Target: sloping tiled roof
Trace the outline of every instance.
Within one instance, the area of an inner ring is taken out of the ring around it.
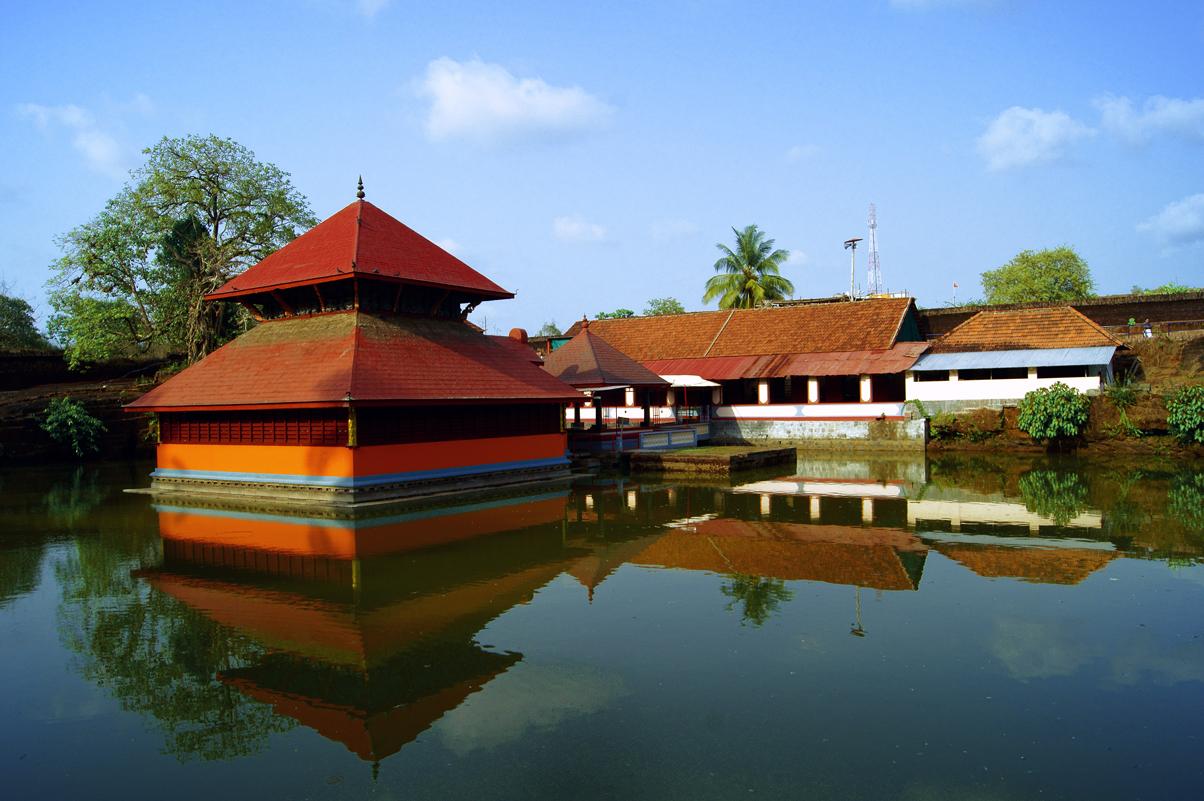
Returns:
[[[208,295],[209,299],[229,298],[277,288],[315,283],[356,275],[457,290],[485,298],[508,298],[514,296],[463,262],[369,202],[357,200]]]
[[[549,354],[545,361],[545,367],[549,373],[570,385],[579,388],[625,385],[636,387],[667,387],[668,383],[657,374],[618,350],[593,332],[591,328],[586,328],[569,341]]]
[[[1121,342],[1078,311],[1068,306],[1042,308],[981,311],[934,342],[931,348],[932,353],[956,352],[1121,346]]]
[[[127,406],[132,410],[183,408],[309,405],[342,405],[348,402],[556,400],[579,398],[578,392],[550,375],[512,347],[506,347],[455,320],[379,316],[351,311],[263,322]]]
[[[786,354],[763,356],[725,356],[690,359],[650,360],[643,365],[661,375],[696,375],[712,381],[718,381],[742,378],[768,378],[803,375],[814,376],[876,374],[898,373],[910,369],[927,346],[924,342],[902,342],[885,351],[863,351]]]
[[[848,302],[719,311],[590,321],[589,329],[638,362],[715,357],[888,350],[894,345],[905,316],[913,304],[910,298],[884,298]],[[567,333],[574,334],[581,330],[578,322]]]
[[[926,555],[928,548],[916,536],[898,530],[852,526],[817,525],[719,518],[696,523],[691,531],[675,530],[656,540],[632,559],[632,563],[729,574],[740,573],[789,580],[805,580],[868,587],[885,590],[913,590],[918,588],[919,575],[909,571],[902,554],[914,554],[918,559]]]
[[[1080,583],[1092,573],[1107,565],[1115,556],[1115,552],[1089,549],[1059,548],[1034,548],[972,544],[938,543],[934,547],[944,555],[960,563],[978,575],[991,578],[1009,577],[1035,583],[1074,585]]]

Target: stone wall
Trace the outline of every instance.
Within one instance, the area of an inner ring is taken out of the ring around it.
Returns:
[[[1068,304],[1101,326],[1126,325],[1131,317],[1139,324],[1148,319],[1155,324],[1168,322],[1204,320],[1204,292],[1189,292],[1176,294],[1154,295],[1118,295],[1093,298]],[[993,310],[1046,307],[1068,305],[1063,303],[1027,303],[1000,305],[987,307],[971,306],[925,309],[917,310],[921,332],[929,339],[941,336],[985,308]],[[1156,329],[1161,333],[1161,328],[1156,325]]]
[[[777,443],[799,445],[821,450],[924,450],[927,438],[927,421],[923,419],[907,420],[854,420],[842,421],[820,420],[743,420],[712,420],[712,440],[714,444],[737,443]]]

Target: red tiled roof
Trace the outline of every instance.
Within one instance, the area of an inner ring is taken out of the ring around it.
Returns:
[[[578,333],[574,338],[549,354],[545,362],[545,367],[549,373],[570,385],[579,388],[625,385],[636,387],[666,387],[670,384],[658,375],[620,351],[587,328]]]
[[[1115,556],[1115,552],[1086,549],[1058,548],[1031,548],[974,544],[938,543],[934,547],[944,555],[958,562],[979,575],[992,578],[1007,577],[1037,583],[1073,585],[1081,582],[1094,572],[1107,565]]]
[[[489,339],[495,341],[498,345],[527,360],[536,365],[542,365],[544,362],[543,358],[529,345],[510,336],[494,335],[488,335]],[[472,327],[479,331],[482,330],[474,325]]]
[[[268,289],[315,283],[356,275],[457,290],[485,298],[510,298],[512,294],[369,202],[357,200],[208,295],[207,299],[223,299],[260,292]]]
[[[343,312],[262,323],[127,406],[129,410],[142,411],[178,408],[309,405],[342,405],[348,402],[537,400],[555,401],[579,398],[578,393],[511,348],[454,320],[405,317],[379,317],[361,312]]]
[[[1055,307],[981,311],[934,342],[931,349],[932,353],[1118,346],[1122,343],[1080,312],[1068,306]]]
[[[910,368],[927,347],[925,342],[902,342],[885,351],[863,351],[787,354],[768,356],[723,356],[692,359],[650,360],[643,365],[661,375],[695,375],[714,381],[748,378],[769,378],[804,375],[809,376],[884,374],[904,372]]]
[[[862,301],[689,313],[685,314],[598,320],[589,322],[589,329],[641,364],[657,360],[739,356],[768,356],[782,354],[886,351],[893,347],[905,317],[913,306],[911,298],[881,298]],[[577,322],[567,333],[574,336],[582,328]]]

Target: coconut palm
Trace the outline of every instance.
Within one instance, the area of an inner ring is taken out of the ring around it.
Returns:
[[[790,255],[788,251],[774,248],[775,240],[771,239],[755,225],[749,225],[742,230],[732,229],[736,237],[735,251],[720,242],[716,245],[723,255],[715,262],[714,269],[718,274],[707,280],[703,303],[719,298],[719,308],[749,308],[763,304],[767,300],[783,300],[794,291],[793,283],[780,275],[780,268]]]

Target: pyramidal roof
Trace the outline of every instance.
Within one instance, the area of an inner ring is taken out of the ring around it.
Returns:
[[[227,299],[266,291],[325,282],[354,275],[448,289],[484,299],[512,298],[514,294],[499,286],[454,256],[369,202],[358,199],[205,297],[214,300]]]
[[[669,382],[637,362],[585,327],[571,340],[550,353],[545,360],[545,368],[554,376],[573,387],[580,388],[629,385],[634,386],[668,386]]]

